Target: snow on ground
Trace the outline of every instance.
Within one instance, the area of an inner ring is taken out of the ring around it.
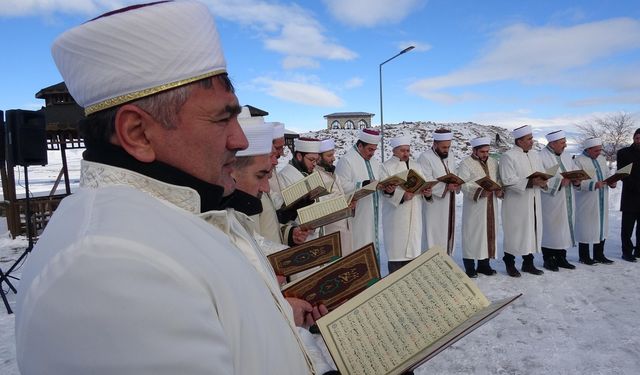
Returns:
[[[568,260],[578,266],[576,270],[547,271],[541,276],[524,274],[518,280],[507,276],[502,261],[494,260],[491,265],[498,270],[498,275],[490,277],[482,275],[475,279],[479,287],[491,301],[523,293],[522,297],[496,317],[426,363],[415,372],[420,375],[433,374],[637,374],[640,370],[640,298],[637,293],[640,282],[640,263],[630,263],[620,260],[620,223],[619,202],[620,186],[610,194],[610,231],[604,253],[616,263],[609,265],[586,266],[578,263],[577,248],[569,249]],[[0,375],[17,375],[14,332],[15,316],[5,314],[4,306],[0,304]],[[23,237],[12,240],[6,231],[6,223],[0,219],[0,268],[6,270],[20,255],[28,243]],[[54,179],[60,169],[54,157],[50,156],[50,164],[57,167],[30,167],[29,174],[31,181],[44,181]],[[459,242],[453,259],[462,267]],[[70,160],[73,169],[72,180],[77,179],[77,161]],[[541,254],[536,254],[536,265],[541,268],[542,260]],[[39,191],[48,191],[43,182],[37,185]],[[15,306],[15,295],[9,292],[8,298]],[[458,218],[461,211],[461,198],[458,198]],[[459,224],[461,220],[457,220],[458,225],[456,237],[459,238]]]

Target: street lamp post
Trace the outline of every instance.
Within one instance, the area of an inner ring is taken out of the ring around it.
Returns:
[[[384,163],[384,133],[383,110],[383,102],[382,79],[382,66],[386,63],[411,50],[415,48],[414,46],[409,46],[398,53],[392,57],[379,64],[379,85],[380,107],[380,123],[381,145],[381,153],[382,151],[381,159]]]

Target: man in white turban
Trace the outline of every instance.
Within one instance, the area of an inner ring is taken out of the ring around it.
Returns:
[[[292,320],[290,306],[273,292],[273,282],[255,269],[232,240],[245,236],[244,230],[236,226],[235,216],[223,208],[223,198],[235,188],[231,173],[236,152],[247,147],[247,140],[236,119],[241,109],[226,71],[226,65],[212,15],[206,6],[194,0],[137,5],[110,12],[63,33],[54,43],[51,52],[72,96],[84,109],[88,119],[82,124],[86,149],[82,157],[80,190],[63,201],[46,228],[24,268],[17,300],[16,337],[17,359],[21,374],[77,375],[82,374],[307,374],[315,372]],[[216,217],[216,227],[205,219]]]
[[[592,179],[582,181],[580,188],[576,193],[576,239],[579,245],[579,262],[589,265],[596,263],[609,264],[614,262],[604,256],[604,247],[608,232],[608,225],[609,213],[608,206],[609,188],[616,188],[616,183],[607,184],[604,180],[611,175],[606,160],[602,154],[602,142],[600,138],[588,138],[583,143],[584,153],[575,157],[575,162],[578,167],[590,173]],[[589,245],[593,245],[593,259],[590,255]]]
[[[547,181],[540,177],[528,178],[535,172],[543,172],[543,167],[537,152],[532,151],[534,141],[531,127],[527,125],[515,129],[512,133],[515,143],[513,147],[502,155],[499,165],[499,172],[505,191],[502,208],[502,217],[504,241],[503,249],[504,253],[503,259],[508,275],[514,277],[521,277],[520,273],[515,266],[515,256],[521,255],[523,259],[521,271],[540,276],[544,272],[536,268],[534,264],[534,253],[539,253],[541,249],[542,228],[543,224],[542,219],[540,189],[547,189]]]

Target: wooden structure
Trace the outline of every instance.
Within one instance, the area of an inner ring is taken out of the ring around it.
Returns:
[[[62,166],[53,187],[48,196],[30,197],[30,203],[32,215],[32,232],[35,238],[43,230],[52,214],[62,199],[71,193],[66,156],[66,149],[84,148],[84,144],[78,133],[78,122],[84,118],[84,112],[71,96],[68,91],[65,84],[62,82],[41,90],[34,96],[45,100],[46,106],[39,110],[45,113],[47,141],[46,146],[48,151],[57,151],[61,153]],[[14,173],[14,166],[11,161],[5,161],[0,167],[4,200],[2,204],[7,220],[8,229],[13,237],[26,233],[26,203],[25,198],[17,198],[15,189],[16,183]],[[58,186],[63,178],[65,189],[63,194],[55,194]]]

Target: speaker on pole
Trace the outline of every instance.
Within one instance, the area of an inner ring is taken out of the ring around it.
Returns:
[[[30,165],[46,165],[48,161],[47,157],[46,130],[46,119],[44,113],[40,111],[16,110],[8,110],[6,114],[7,146],[7,157],[11,160],[13,165],[29,166]]]

